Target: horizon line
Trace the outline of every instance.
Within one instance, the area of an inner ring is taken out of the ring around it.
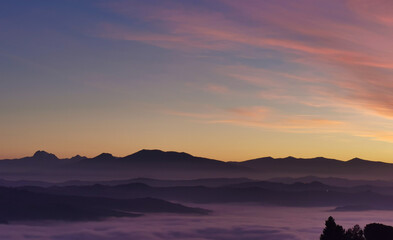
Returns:
[[[7,160],[16,160],[28,157],[33,157],[37,152],[42,152],[56,156],[59,160],[70,159],[76,157],[82,157],[92,159],[104,154],[108,154],[116,158],[124,158],[142,151],[159,151],[165,153],[170,153],[187,154],[193,157],[203,158],[213,160],[224,162],[242,162],[261,159],[266,158],[277,159],[275,160],[293,158],[298,159],[314,159],[321,158],[329,160],[333,160],[343,162],[348,162],[352,160],[361,160],[370,162],[381,163],[393,164],[393,163],[375,160],[364,159],[362,158],[356,157],[346,160],[325,157],[321,156],[311,157],[297,157],[290,155],[283,157],[277,157],[267,156],[247,159],[243,160],[233,161],[227,161],[214,158],[199,156],[188,153],[183,151],[163,150],[155,148],[150,149],[142,148],[142,149],[126,155],[122,156],[118,156],[113,154],[109,152],[103,152],[97,155],[93,156],[88,156],[80,154],[75,155],[70,157],[61,157],[51,152],[44,150],[38,150],[33,153],[33,155],[24,156],[11,158],[1,158],[0,161]]]

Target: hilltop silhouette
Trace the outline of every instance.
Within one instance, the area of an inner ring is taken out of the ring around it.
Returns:
[[[0,177],[16,179],[27,178],[37,180],[68,180],[72,178],[82,180],[100,180],[95,176],[99,176],[103,180],[135,177],[177,179],[208,178],[241,178],[264,179],[275,177],[299,177],[309,175],[320,177],[342,177],[355,179],[382,180],[392,180],[393,164],[381,162],[369,161],[356,158],[348,161],[342,161],[320,157],[307,159],[291,157],[277,159],[268,157],[236,162],[228,162],[206,158],[193,156],[188,153],[156,150],[142,150],[124,157],[116,157],[109,153],[103,153],[93,158],[83,157],[79,155],[68,159],[60,159],[53,154],[38,150],[33,156],[17,159],[0,160]]]

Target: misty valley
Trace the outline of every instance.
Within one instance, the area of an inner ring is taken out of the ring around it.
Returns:
[[[326,158],[306,159],[289,158],[285,159],[263,158],[237,162],[227,162],[197,157],[185,153],[144,150],[125,157],[115,157],[110,154],[103,154],[91,159],[79,156],[69,159],[59,159],[54,155],[40,150],[30,157],[0,161],[0,168],[4,178],[0,180],[0,222],[3,236],[9,239],[29,239],[29,234],[22,235],[17,229],[28,229],[33,232],[37,229],[54,228],[56,232],[48,231],[35,233],[37,239],[105,239],[113,239],[117,233],[124,239],[210,239],[214,240],[229,239],[318,239],[322,232],[324,221],[330,216],[334,216],[349,228],[356,224],[384,223],[388,225],[393,223],[393,182],[386,173],[393,165],[357,159],[345,162]],[[75,229],[72,238],[65,233],[73,226],[82,226]],[[360,178],[362,172],[375,173],[374,177]],[[167,225],[172,222],[180,229]]]

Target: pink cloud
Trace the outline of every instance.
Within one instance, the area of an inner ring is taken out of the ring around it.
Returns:
[[[370,21],[374,21],[384,25],[393,25],[393,17],[391,14],[393,10],[393,3],[388,0],[372,0],[374,1],[366,0],[348,0],[347,3],[349,8],[350,8],[358,14],[363,18],[365,18]]]
[[[389,1],[328,1],[324,2],[307,0],[297,1],[247,1],[218,1],[225,10],[219,11],[214,8],[199,6],[189,6],[185,3],[166,2],[161,4],[130,4],[126,2],[107,3],[106,7],[116,13],[129,18],[136,18],[155,27],[141,31],[128,26],[109,23],[102,24],[99,28],[98,36],[115,39],[144,42],[160,47],[176,50],[196,52],[224,52],[234,56],[252,56],[264,60],[263,54],[254,53],[259,50],[272,50],[283,63],[289,66],[295,65],[299,67],[298,71],[282,68],[282,71],[248,66],[227,66],[217,70],[221,75],[253,85],[262,98],[273,101],[277,100],[317,107],[352,108],[364,113],[378,115],[389,119],[393,117],[393,79],[393,46],[390,41],[393,37],[391,10],[393,6]],[[302,120],[286,120],[281,126],[289,128],[297,128],[319,126],[328,126],[338,129],[336,120],[325,121],[318,118]],[[271,124],[236,119],[232,118],[215,119],[216,121],[275,127]],[[229,93],[226,87],[213,83],[204,89],[216,93]]]

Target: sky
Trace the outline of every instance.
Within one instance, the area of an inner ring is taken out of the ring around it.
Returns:
[[[142,149],[157,149],[187,152],[194,155],[229,161],[237,161],[266,156],[327,157],[346,160],[356,157],[372,160],[393,162],[393,29],[393,2],[380,0],[333,0],[329,1],[253,0],[145,0],[141,1],[67,0],[3,0],[0,7],[0,158],[13,158],[31,155],[37,150],[45,150],[61,157],[70,157],[77,154],[93,157],[103,152],[109,152],[117,156],[124,156]]]

